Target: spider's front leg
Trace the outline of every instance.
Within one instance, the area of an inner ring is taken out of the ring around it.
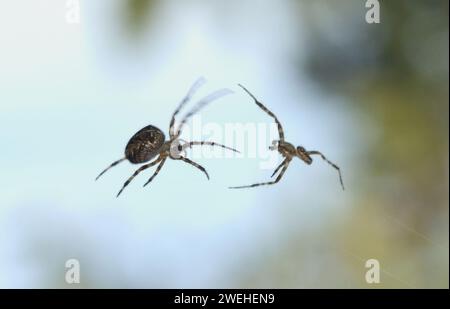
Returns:
[[[266,185],[272,185],[278,183],[281,179],[289,166],[290,160],[285,160],[286,163],[284,165],[280,165],[282,166],[281,172],[278,175],[276,179],[274,181],[259,183],[257,183],[250,185],[241,186],[229,187],[229,189],[234,189],[251,188]]]
[[[288,164],[286,163],[290,160],[287,158],[282,161],[284,162],[281,162],[281,163],[275,170],[271,176],[271,178],[275,176],[275,175],[280,169],[281,168],[286,164]]]
[[[235,149],[218,143],[211,141],[190,141],[192,142],[187,142],[182,146],[183,150],[187,148],[191,148],[196,145],[202,146],[204,145],[221,147],[221,148],[225,149],[238,153],[240,153],[241,152]]]
[[[210,179],[209,175],[205,168],[197,163],[185,157],[181,156],[176,160],[181,160],[197,168],[205,174],[208,180]]]

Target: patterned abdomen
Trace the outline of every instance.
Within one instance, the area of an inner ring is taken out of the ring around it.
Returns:
[[[131,138],[128,143],[125,150],[125,155],[128,160],[132,163],[142,163],[146,162],[150,160],[158,154],[165,140],[165,136],[163,132],[159,129],[151,125],[149,125],[140,130],[135,134]]]

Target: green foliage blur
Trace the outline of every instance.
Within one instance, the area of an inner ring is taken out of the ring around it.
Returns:
[[[299,46],[306,55],[302,60],[292,56],[292,63],[298,66],[299,74],[305,72],[323,92],[346,97],[356,115],[362,115],[361,123],[373,126],[374,136],[355,160],[356,180],[348,190],[354,194],[352,212],[339,216],[323,231],[312,231],[312,235],[299,235],[292,231],[292,236],[280,244],[279,252],[265,252],[253,257],[254,265],[240,274],[243,287],[293,287],[299,282],[305,282],[305,286],[328,287],[356,287],[368,287],[360,275],[362,262],[374,256],[382,259],[383,279],[378,288],[449,287],[448,234],[449,107],[448,68],[448,1],[381,1],[381,23],[369,25],[354,11],[360,1],[296,1],[300,23],[309,39],[308,46]],[[160,1],[129,0],[124,15],[130,34],[144,31],[143,25]],[[298,265],[310,266],[310,252],[318,250],[328,257],[330,269],[322,269],[320,277],[310,278],[306,269],[298,269]],[[335,267],[340,267],[347,282],[329,275]],[[230,6],[238,10],[238,5],[230,0]]]

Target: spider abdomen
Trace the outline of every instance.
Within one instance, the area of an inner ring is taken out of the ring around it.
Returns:
[[[165,136],[163,132],[155,126],[149,125],[140,130],[132,136],[127,145],[125,151],[125,156],[130,162],[135,164],[139,163],[143,163],[148,161],[155,157],[159,152],[165,141]]]

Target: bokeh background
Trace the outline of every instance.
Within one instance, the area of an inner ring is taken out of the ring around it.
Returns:
[[[74,1],[47,0],[37,1],[15,0],[0,4],[0,288],[317,288],[449,288],[449,94],[448,1],[381,1],[381,24],[365,23],[365,1],[285,0],[208,1],[116,0],[80,1],[80,23],[71,23],[67,18]],[[199,95],[224,86],[237,91],[202,111],[202,120],[216,124],[271,122],[235,84],[242,82],[276,113],[283,123],[288,141],[321,151],[342,167],[347,191],[341,191],[335,171],[318,159],[309,167],[297,159],[277,186],[237,191],[228,190],[226,186],[248,184],[269,178],[271,171],[259,169],[260,158],[199,159],[213,177],[208,183],[202,174],[182,162],[169,161],[150,187],[142,188],[152,170],[136,178],[118,200],[114,195],[136,167],[124,162],[95,183],[93,178],[113,160],[120,158],[130,136],[149,123],[167,131],[171,113],[190,85],[202,74],[209,82]],[[81,262],[81,285],[68,285],[65,281],[65,262],[72,257]],[[365,283],[365,261],[378,258],[381,266],[381,284]]]

